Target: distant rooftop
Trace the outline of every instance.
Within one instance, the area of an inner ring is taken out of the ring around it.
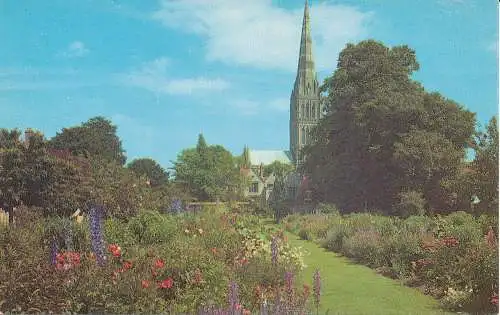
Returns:
[[[291,155],[289,151],[281,150],[249,150],[249,154],[250,160],[251,165],[259,165],[261,164],[268,165],[274,162],[274,161],[278,161],[284,163],[292,163]]]

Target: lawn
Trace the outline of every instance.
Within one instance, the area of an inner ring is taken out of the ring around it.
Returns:
[[[425,295],[417,290],[404,286],[396,281],[377,274],[370,268],[352,263],[348,259],[341,257],[334,253],[324,250],[312,242],[301,240],[295,235],[287,233],[290,243],[294,246],[301,247],[306,253],[305,260],[307,267],[303,273],[305,283],[312,283],[312,275],[317,267],[320,271],[322,281],[320,314],[348,314],[352,315],[361,314],[450,314],[439,309],[438,302],[431,297]]]

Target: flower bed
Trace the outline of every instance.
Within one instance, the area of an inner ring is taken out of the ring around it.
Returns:
[[[310,296],[310,286],[295,282],[304,265],[300,251],[289,246],[281,233],[263,228],[258,217],[214,209],[196,215],[188,214],[175,216],[149,212],[143,212],[125,222],[112,219],[103,219],[99,208],[94,208],[87,220],[80,224],[56,218],[43,219],[25,227],[7,229],[0,234],[2,248],[0,255],[0,311],[5,312],[61,312],[153,313],[168,312],[172,313],[233,314],[255,314],[261,312],[291,314],[307,313],[315,303]],[[315,295],[318,304],[319,291]]]
[[[465,212],[457,212],[444,217],[432,217],[416,216],[403,220],[398,218],[367,214],[354,214],[342,216],[338,214],[310,215],[305,216],[293,215],[286,218],[282,223],[285,229],[300,236],[301,238],[314,240],[326,248],[369,266],[388,276],[400,279],[408,285],[419,287],[427,293],[439,298],[445,307],[455,310],[463,310],[471,312],[498,312],[498,240],[492,226],[497,226],[496,219],[485,217],[475,218]]]

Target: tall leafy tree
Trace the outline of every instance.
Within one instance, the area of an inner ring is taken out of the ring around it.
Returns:
[[[150,158],[139,158],[141,159],[136,159],[129,163],[126,167],[139,176],[144,176],[148,178],[150,182],[153,187],[161,185],[167,183],[169,175],[168,174],[163,167],[154,160]]]
[[[498,122],[496,117],[492,117],[484,131],[479,132],[477,139],[475,154],[475,158],[472,165],[472,173],[470,174],[472,178],[473,193],[480,201],[478,208],[483,211],[493,214],[498,214],[498,183],[499,161],[498,155],[499,149],[498,136]]]
[[[12,130],[0,129],[0,206],[6,211],[11,212],[11,209],[19,204],[24,194],[25,190],[23,183],[23,171],[22,166],[23,162],[22,147],[20,139],[21,132],[16,129]],[[12,220],[12,216],[10,216],[11,222]]]
[[[79,160],[69,154],[67,159],[47,149],[47,142],[41,133],[32,131],[30,137],[23,142],[19,139],[20,133],[16,130],[11,131],[1,130],[0,135],[0,199],[10,208],[21,205],[43,207],[47,213],[68,214],[84,203],[89,191],[89,187],[85,185],[82,164],[75,160]]]
[[[117,127],[109,120],[103,117],[99,116],[90,119],[79,126],[64,129],[50,140],[51,147],[55,149],[69,149],[76,155],[82,155],[86,157],[97,157],[118,163],[120,165],[124,165],[126,161],[125,151],[123,150],[121,141],[117,135]]]
[[[220,145],[207,145],[201,134],[196,148],[183,150],[179,155],[174,167],[175,171],[175,180],[179,182],[184,182],[189,188],[194,196],[202,200],[211,200],[224,199],[239,189],[241,179],[237,162],[230,152]]]
[[[250,168],[251,166],[250,154],[248,146],[245,145],[241,157],[240,163],[242,168]]]
[[[444,191],[440,185],[444,179],[456,176],[468,142],[474,130],[475,116],[458,104],[435,93],[429,94],[411,76],[419,67],[414,51],[407,46],[387,47],[379,42],[368,40],[355,45],[349,44],[340,54],[337,69],[333,75],[326,79],[322,89],[327,95],[325,99],[327,111],[326,116],[314,132],[315,143],[306,150],[307,159],[303,169],[312,177],[313,185],[325,201],[333,202],[346,211],[356,211],[366,209],[388,210],[398,202],[398,196],[402,190],[413,190],[424,195],[430,208],[441,208]]]

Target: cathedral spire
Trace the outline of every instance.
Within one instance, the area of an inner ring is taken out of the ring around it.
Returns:
[[[316,75],[312,47],[311,29],[310,24],[309,8],[308,1],[306,0],[305,1],[303,20],[301,37],[299,59],[298,64],[297,75],[295,85],[295,89],[298,88],[301,94],[308,94],[314,91],[310,90],[315,88]]]

